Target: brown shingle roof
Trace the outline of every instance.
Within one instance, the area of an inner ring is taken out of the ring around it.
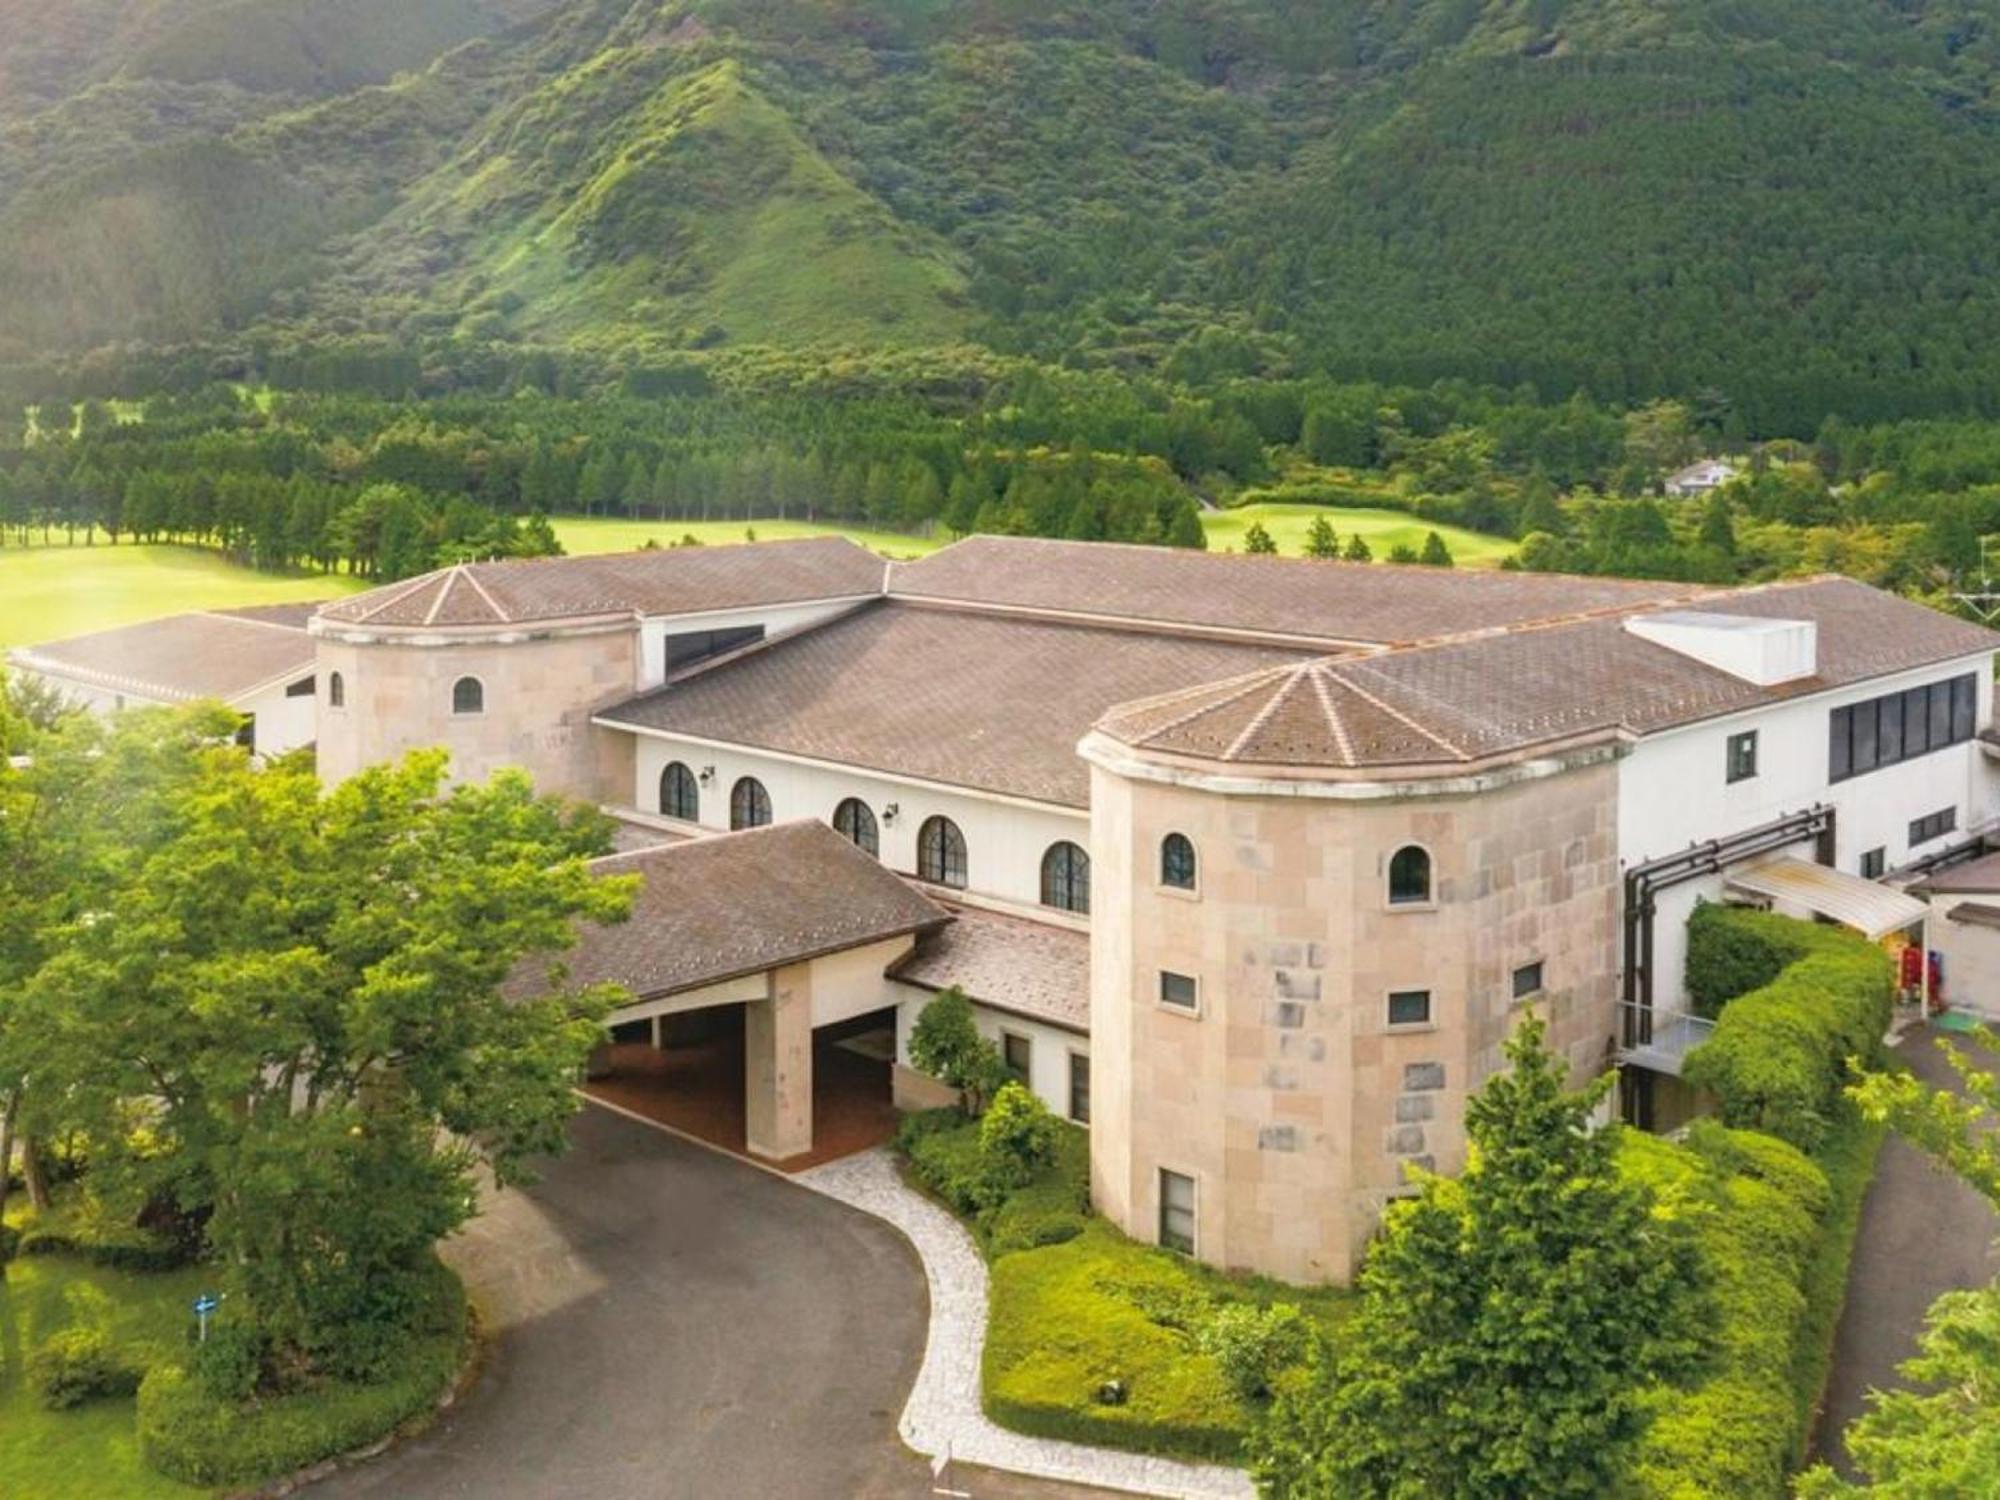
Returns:
[[[606,615],[670,615],[880,593],[887,565],[880,557],[839,536],[738,546],[673,548],[560,559],[520,559],[460,565],[348,598],[321,608],[321,618],[341,623],[399,627],[446,626],[474,627]]]
[[[1927,876],[1912,888],[1912,894],[1940,893],[1944,894],[2000,892],[2000,854],[1990,854],[1961,864],[1949,867]]]
[[[1121,701],[1300,659],[1298,649],[991,616],[886,601],[684,679],[600,714],[606,722],[673,732],[1076,807],[1088,806],[1088,768],[1075,753],[1076,743],[1104,710]]]
[[[1613,732],[1648,733],[1779,700],[1995,649],[2000,635],[1843,578],[1825,578],[1715,595],[1708,606],[1719,613],[1816,622],[1818,671],[1811,677],[1770,687],[1756,685],[1630,633],[1619,616],[1485,635],[1371,655],[1316,662],[1189,689],[1121,706],[1100,721],[1106,735],[1133,746],[1229,763],[1337,768],[1463,765],[1578,736]]]
[[[1087,1035],[1089,1027],[1089,934],[968,907],[955,909],[953,923],[924,937],[913,952],[890,970],[893,978],[938,992],[954,986],[984,1005]]]
[[[889,586],[894,595],[1023,610],[1069,612],[1150,624],[1292,637],[1334,643],[1393,644],[1687,598],[1706,592],[1693,585],[1490,570],[1437,569],[1209,553],[1173,548],[983,536],[965,539],[925,559],[892,565]]]
[[[937,927],[949,919],[947,912],[821,822],[806,820],[607,857],[592,865],[599,874],[638,874],[644,878],[627,922],[609,926],[581,925],[576,946],[562,958],[569,984],[621,983],[641,999],[654,998]],[[533,994],[544,968],[532,960],[508,982],[508,994]]]
[[[110,691],[163,701],[233,700],[276,681],[310,676],[314,669],[316,648],[298,612],[313,606],[281,606],[229,612],[195,612],[63,639],[9,652],[10,660],[25,670],[65,677]]]

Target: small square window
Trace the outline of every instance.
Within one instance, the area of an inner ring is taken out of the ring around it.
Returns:
[[[1754,778],[1758,773],[1758,732],[1753,730],[1730,736],[1727,743],[1726,772],[1727,782],[1732,783]]]
[[[1544,987],[1543,964],[1540,960],[1517,967],[1513,972],[1511,986],[1513,999],[1520,1000],[1540,993]]]
[[[1196,1208],[1196,1185],[1191,1177],[1162,1168],[1159,1174],[1159,1243],[1165,1248],[1189,1255],[1195,1252]]]
[[[1886,869],[1886,848],[1879,846],[1863,852],[1860,858],[1859,872],[1862,878],[1872,880],[1881,878]]]
[[[1002,1032],[1003,1060],[1009,1071],[1025,1083],[1031,1075],[1032,1046],[1029,1037],[1011,1032]]]
[[[1392,1027],[1427,1025],[1431,1020],[1431,992],[1427,990],[1408,990],[1389,993],[1387,1007],[1388,1025]]]
[[[1086,1053],[1069,1052],[1069,1117],[1074,1123],[1088,1125],[1090,1118],[1090,1088],[1089,1059]]]
[[[1953,806],[1912,821],[1908,830],[1908,842],[1912,847],[1941,837],[1955,830],[1957,825],[1957,808]]]
[[[1198,1009],[1198,985],[1194,977],[1169,971],[1160,971],[1159,999],[1161,1004],[1177,1009],[1192,1011]]]

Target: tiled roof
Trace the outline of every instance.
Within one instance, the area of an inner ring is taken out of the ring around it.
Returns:
[[[1927,876],[1912,888],[1914,893],[1923,894],[1993,893],[2000,892],[2000,854],[1989,854],[1977,859],[1943,869]]]
[[[1371,655],[1314,662],[1181,690],[1120,706],[1098,726],[1115,740],[1161,752],[1239,764],[1340,768],[1464,765],[1579,736],[1621,730],[1638,735],[1996,648],[2000,635],[1845,579],[1827,577],[1712,597],[1708,607],[1720,613],[1813,621],[1817,627],[1817,674],[1765,688],[1632,634],[1619,616],[1483,635]]]
[[[1077,807],[1088,806],[1088,768],[1075,753],[1076,743],[1106,709],[1133,698],[1299,660],[1299,649],[960,612],[886,601],[673,683],[600,714],[605,720]]]
[[[1174,548],[984,536],[966,539],[924,559],[892,565],[889,590],[899,596],[1031,611],[1057,611],[1184,628],[1283,636],[1329,643],[1396,644],[1694,597],[1706,592],[1692,585],[1490,570],[1438,569],[1210,553]]]
[[[323,619],[344,624],[410,628],[428,626],[476,627],[605,615],[670,615],[874,594],[881,590],[887,564],[882,559],[844,538],[832,536],[754,545],[671,548],[573,558],[508,560],[455,566],[338,601],[320,610]]]
[[[8,657],[22,669],[68,678],[116,693],[174,703],[214,697],[228,702],[275,681],[308,676],[314,671],[316,647],[302,624],[315,605],[261,606],[242,611],[189,613],[16,649]]]
[[[1089,938],[1087,933],[966,907],[956,909],[953,923],[922,938],[914,951],[890,970],[893,978],[936,992],[955,986],[981,1004],[1084,1034],[1089,1030]]]
[[[618,982],[644,1000],[934,928],[948,920],[948,913],[820,821],[805,820],[606,857],[592,865],[596,873],[643,876],[628,922],[605,926],[582,924],[576,946],[560,959],[571,985]],[[535,993],[547,960],[530,960],[506,985],[511,996]]]

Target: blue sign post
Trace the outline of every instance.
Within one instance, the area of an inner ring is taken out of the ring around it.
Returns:
[[[194,1300],[193,1309],[197,1315],[199,1328],[198,1342],[205,1343],[209,1318],[219,1307],[220,1297],[213,1293],[202,1293]]]

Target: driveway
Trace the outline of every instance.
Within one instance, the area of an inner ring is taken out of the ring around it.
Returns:
[[[1903,1387],[1895,1368],[1912,1355],[1928,1306],[1946,1291],[1983,1285],[2000,1275],[2000,1255],[1993,1249],[2000,1222],[1988,1201],[1893,1133],[1882,1148],[1876,1176],[1865,1199],[1851,1266],[1847,1300],[1839,1328],[1818,1445],[1821,1455],[1847,1476],[1853,1477],[1841,1439],[1849,1422],[1866,1411],[1869,1389]],[[1957,1089],[1957,1080],[1929,1027],[1910,1031],[1898,1052],[1918,1076],[1935,1086]]]
[[[589,1106],[572,1125],[572,1148],[532,1190],[502,1193],[449,1251],[495,1333],[489,1361],[474,1389],[427,1434],[312,1488],[315,1498],[529,1500],[573,1495],[595,1500],[708,1500],[709,1496],[922,1497],[932,1489],[928,1465],[900,1446],[895,1422],[919,1363],[928,1318],[927,1289],[914,1252],[890,1226],[754,1168]],[[984,1500],[1049,1500],[1091,1493],[993,1475],[961,1473],[958,1484]]]

